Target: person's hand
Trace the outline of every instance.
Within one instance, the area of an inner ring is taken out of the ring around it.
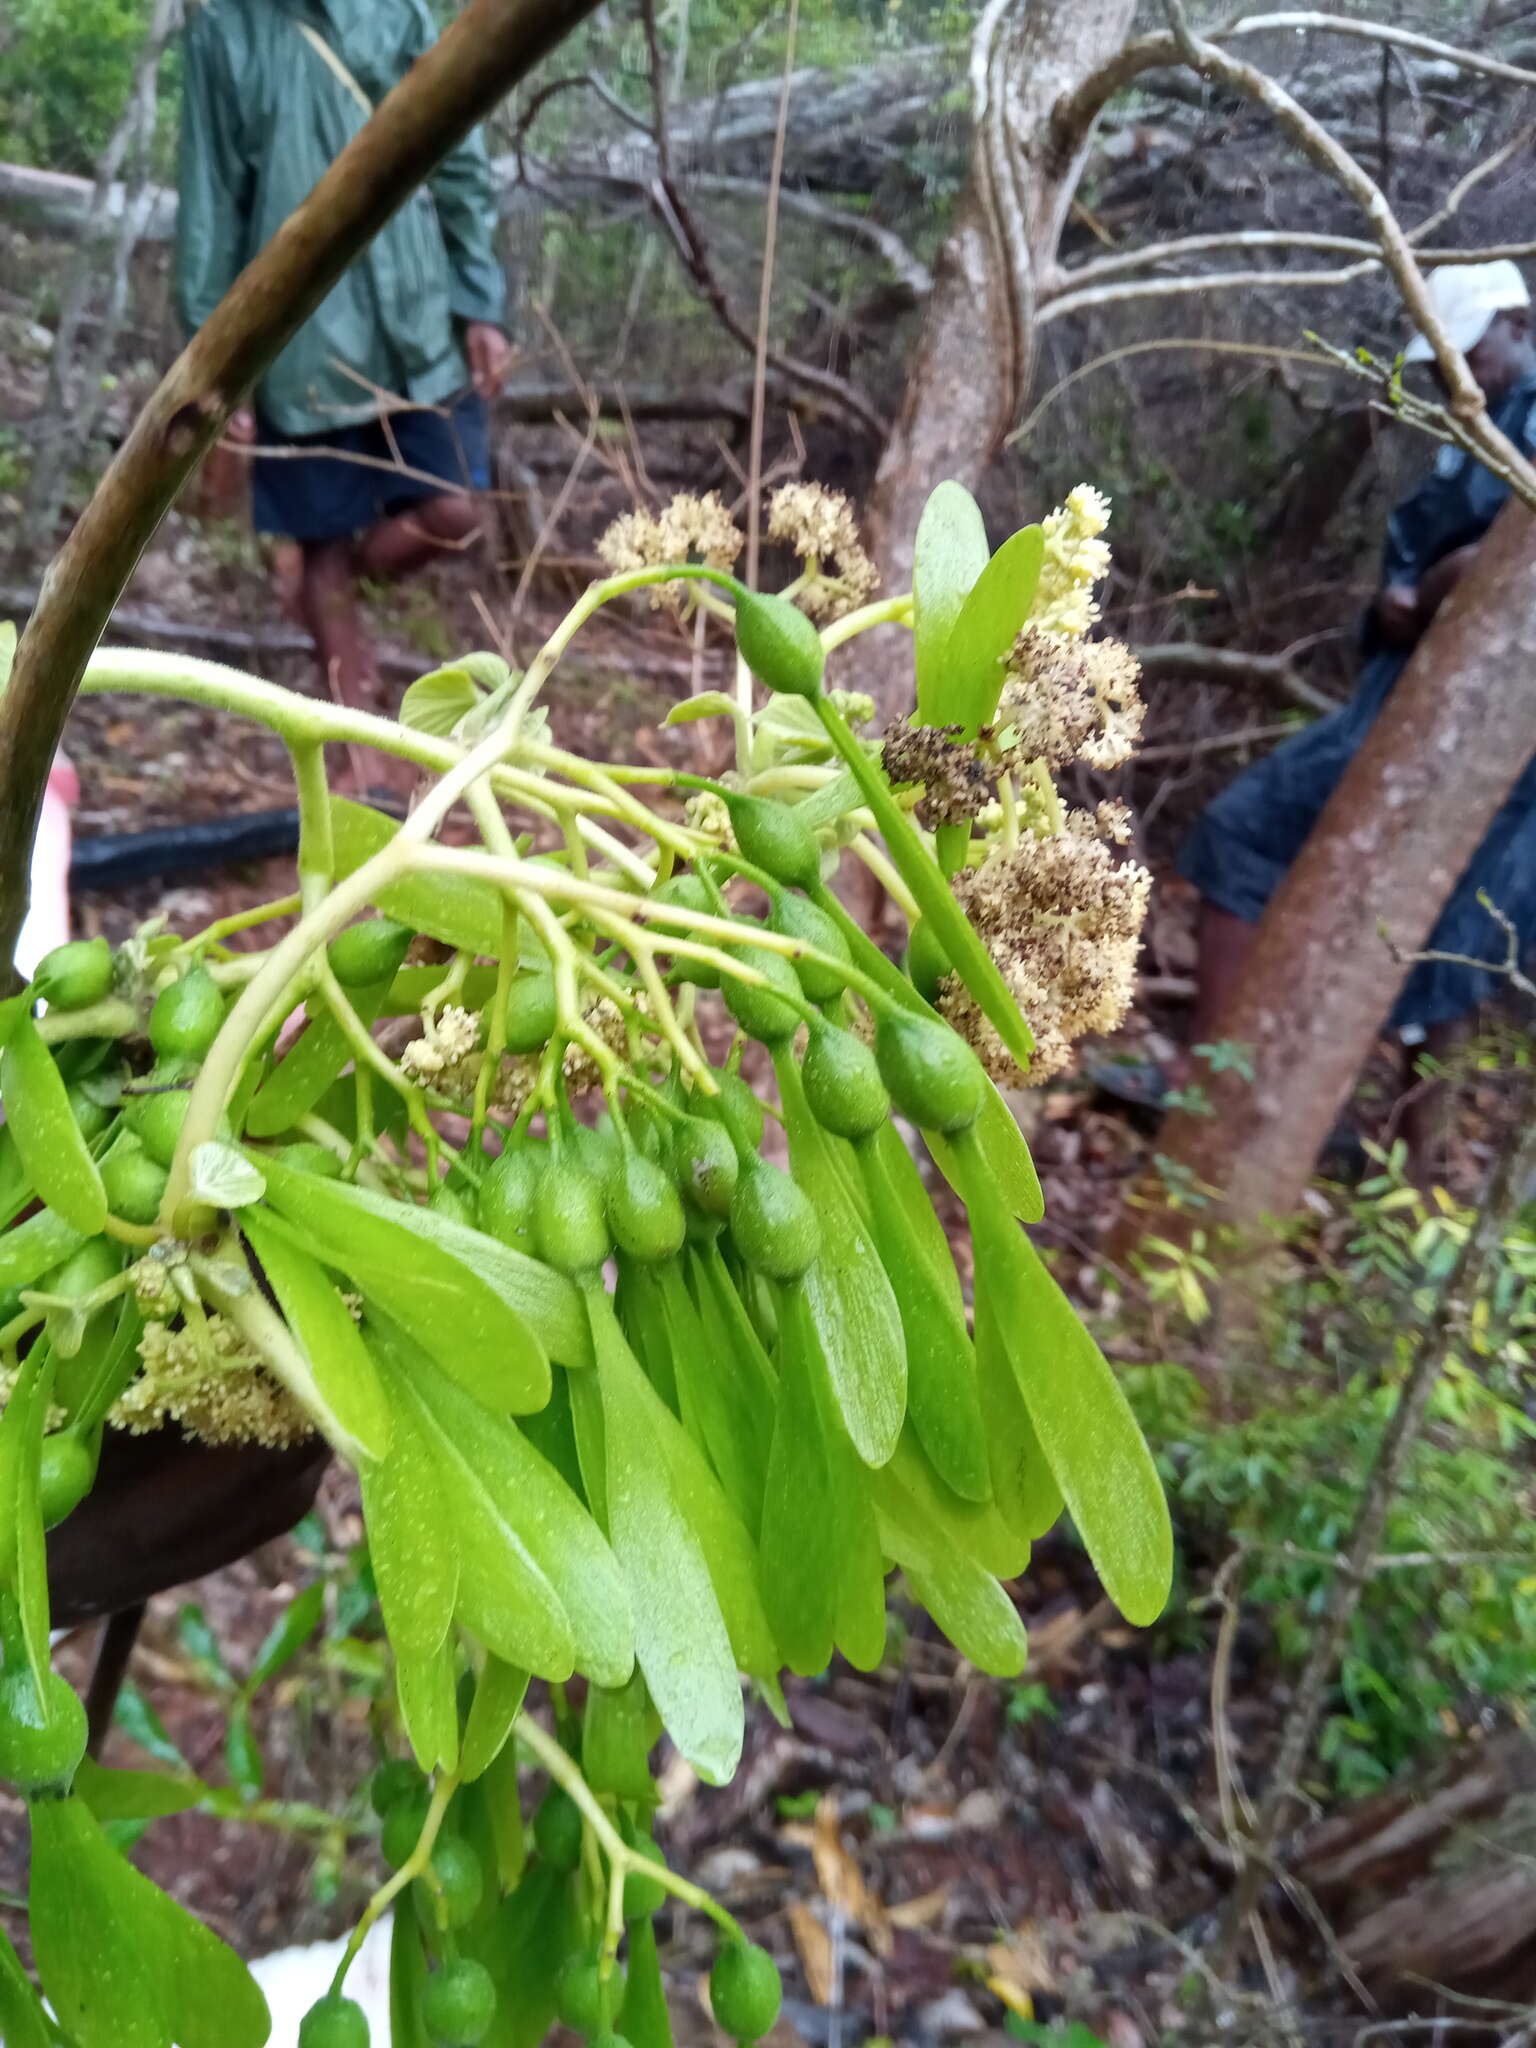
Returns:
[[[1421,629],[1427,625],[1470,567],[1478,552],[1477,544],[1473,543],[1456,550],[1441,559],[1425,575],[1419,588],[1419,614]]]
[[[257,425],[253,408],[241,405],[230,417],[226,425],[223,438],[228,442],[244,447],[254,446],[257,438]]]
[[[502,387],[510,370],[513,354],[510,342],[500,328],[488,322],[475,322],[467,325],[464,335],[464,346],[474,388],[481,398],[490,401]]]
[[[1417,639],[1422,627],[1419,590],[1413,585],[1391,585],[1379,591],[1375,603],[1375,615],[1378,628],[1390,645],[1411,646]]]

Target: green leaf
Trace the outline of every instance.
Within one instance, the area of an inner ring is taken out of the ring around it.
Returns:
[[[285,1318],[308,1359],[320,1396],[345,1437],[376,1460],[386,1454],[390,1442],[391,1420],[388,1404],[367,1348],[347,1306],[321,1266],[279,1219],[258,1209],[243,1219],[244,1233],[276,1295]]]
[[[984,1289],[976,1304],[975,1347],[980,1395],[988,1440],[994,1505],[1008,1526],[1030,1542],[1044,1535],[1059,1519],[1064,1505],[1061,1489],[1047,1461]]]
[[[461,1775],[467,1783],[479,1779],[503,1750],[524,1700],[530,1680],[528,1672],[488,1653],[477,1681],[463,1736],[460,1764]]]
[[[995,1677],[1013,1677],[1025,1668],[1028,1654],[1026,1632],[1010,1597],[994,1576],[969,1556],[950,1547],[908,1507],[898,1515],[879,1514],[884,1549],[904,1570],[915,1595],[950,1641],[975,1668]]]
[[[247,1695],[253,1694],[279,1674],[306,1644],[323,1616],[325,1592],[324,1580],[316,1580],[295,1597],[264,1639],[245,1684]]]
[[[126,1681],[119,1691],[115,1713],[116,1722],[128,1737],[156,1759],[179,1772],[186,1772],[186,1760],[170,1737],[154,1708],[131,1681]]]
[[[496,886],[467,875],[408,875],[379,892],[377,907],[391,918],[472,954],[494,958],[500,949],[503,920],[502,898]],[[344,879],[389,844],[399,829],[399,822],[367,807],[333,795],[331,809],[337,880]]]
[[[600,1283],[587,1289],[603,1423],[608,1536],[629,1593],[634,1619],[636,1655],[656,1707],[679,1751],[709,1783],[727,1783],[739,1760],[744,1727],[742,1697],[729,1637],[704,1555],[676,1496],[672,1474],[655,1426],[654,1395],[625,1339]]]
[[[22,1222],[7,1229],[0,1236],[0,1288],[27,1287],[78,1249],[86,1240],[86,1235],[50,1208],[43,1208]]]
[[[968,594],[952,628],[942,657],[941,680],[932,695],[933,718],[925,721],[945,726],[960,725],[964,739],[974,739],[980,727],[993,722],[1004,681],[1004,664],[1032,607],[1043,561],[1044,543],[1041,528],[1031,525],[1012,535],[989,561]]]
[[[457,1768],[460,1735],[456,1697],[457,1660],[455,1643],[451,1635],[433,1651],[421,1653],[398,1643],[393,1643],[397,1692],[402,1719],[419,1767],[426,1773]]]
[[[449,1631],[458,1594],[460,1559],[455,1530],[441,1499],[442,1475],[428,1445],[408,1414],[400,1414],[386,1458],[363,1467],[359,1474],[371,1564],[389,1636],[398,1656],[403,1649],[424,1656],[438,1649]]]
[[[1028,1146],[1015,1116],[998,1090],[989,1079],[982,1109],[972,1134],[985,1159],[986,1168],[1000,1194],[1017,1220],[1027,1223],[1038,1222],[1044,1217],[1044,1197]],[[935,1132],[923,1132],[924,1143],[951,1187],[957,1191],[954,1142]]]
[[[265,2000],[237,1955],[117,1854],[83,1800],[72,1797],[33,1803],[30,1926],[39,1975],[49,2004],[79,2048],[264,2048],[271,2025]]]
[[[8,1937],[0,1929],[0,2039],[10,2048],[52,2048],[54,2038],[39,1998]],[[0,627],[0,693],[3,693],[5,646],[5,627]],[[10,628],[13,645],[15,630]]]
[[[218,1209],[231,1210],[247,1206],[261,1199],[265,1191],[265,1179],[259,1167],[232,1144],[212,1139],[194,1148],[190,1162],[189,1190],[191,1199]]]
[[[920,518],[914,544],[913,586],[917,721],[927,724],[943,722],[935,715],[943,685],[945,649],[967,596],[987,566],[990,554],[983,518],[971,493],[955,481],[943,481],[931,492]]]
[[[226,1765],[232,1782],[251,1800],[258,1798],[262,1789],[264,1766],[262,1754],[251,1727],[249,1704],[244,1698],[234,1703],[230,1713],[225,1744]]]
[[[39,1700],[47,1704],[46,1682],[51,1670],[49,1634],[50,1613],[45,1539],[40,1502],[40,1453],[53,1386],[53,1365],[41,1344],[30,1355],[0,1420],[0,1434],[4,1440],[5,1473],[3,1490],[12,1520],[5,1526],[15,1545],[6,1576],[12,1576],[27,1658]]]
[[[1153,1460],[1114,1372],[1001,1200],[974,1153],[965,1162],[963,1197],[970,1215],[979,1297],[1008,1356],[1043,1450],[1106,1591],[1129,1621],[1146,1626],[1162,1611],[1172,1581],[1172,1537],[1168,1508]]]
[[[766,1605],[783,1660],[793,1673],[810,1676],[824,1671],[832,1658],[837,1624],[837,1502],[830,1442],[817,1407],[809,1340],[803,1327],[806,1311],[797,1293],[785,1295],[780,1337],[779,1401],[769,1456],[761,1532],[762,1583]]]
[[[412,1896],[408,1892],[398,1899],[392,1919],[389,1982],[389,2048],[433,2048],[421,2016],[421,2002],[428,1976],[427,1960]]]
[[[654,1920],[646,1918],[629,1925],[626,1961],[627,1977],[625,1997],[616,2020],[615,2031],[634,2048],[673,2048],[673,2038],[657,1947]]]
[[[496,2016],[480,2048],[542,2048],[555,2021],[557,1977],[566,1958],[588,1946],[589,1935],[572,1878],[536,1861],[519,1884],[482,1926],[478,1922],[459,1936],[460,1951],[480,1961],[491,1973],[497,1992]]]
[[[802,1283],[847,1433],[862,1461],[875,1468],[890,1459],[899,1438],[906,1407],[908,1363],[899,1307],[863,1216],[852,1200],[828,1138],[807,1105],[796,1059],[787,1042],[775,1049],[774,1058],[795,1180],[811,1201],[823,1225],[822,1247]]]
[[[636,1278],[654,1285],[659,1299],[662,1337],[671,1354],[683,1425],[708,1454],[725,1495],[747,1532],[759,1525],[773,1410],[771,1392],[752,1371],[753,1361],[719,1345],[718,1332],[708,1327],[685,1283],[680,1262],[673,1260]]]
[[[272,1160],[266,1163],[270,1204],[303,1234],[318,1258],[339,1272],[415,1339],[442,1368],[492,1411],[535,1411],[548,1401],[551,1381],[547,1353],[504,1283],[507,1259],[537,1276],[547,1270],[440,1214],[334,1181],[318,1178]],[[539,1288],[546,1301],[555,1290]]]
[[[147,1821],[190,1810],[209,1795],[211,1788],[197,1777],[149,1771],[105,1769],[88,1756],[78,1765],[73,1786],[74,1793],[85,1801],[99,1822]]]
[[[661,1734],[661,1722],[651,1701],[642,1674],[637,1670],[625,1686],[618,1688],[589,1687],[582,1719],[582,1772],[594,1792],[649,1806],[655,1795],[649,1764],[650,1754]]]
[[[668,711],[663,723],[668,726],[692,722],[723,715],[735,716],[736,708],[734,700],[726,693],[716,690],[706,690],[693,695],[673,705]]]
[[[253,1096],[245,1120],[245,1129],[252,1137],[266,1138],[291,1129],[320,1102],[329,1087],[353,1061],[352,1051],[343,1031],[321,996],[315,996],[307,1007],[309,1021],[300,1037],[284,1054]],[[391,990],[393,978],[388,977],[348,992],[358,1019],[367,1027],[377,1019]]]
[[[428,673],[411,684],[403,694],[397,714],[401,724],[437,737],[448,738],[460,720],[481,705],[482,693],[464,665],[451,664]]]
[[[101,1232],[107,1217],[107,1205],[101,1177],[73,1114],[63,1079],[31,1015],[24,1010],[15,1019],[0,1056],[0,1102],[31,1183],[44,1203],[86,1237]]]
[[[182,1648],[200,1669],[202,1675],[216,1685],[228,1688],[232,1681],[218,1641],[201,1608],[191,1603],[186,1603],[180,1609],[177,1619],[177,1633]]]

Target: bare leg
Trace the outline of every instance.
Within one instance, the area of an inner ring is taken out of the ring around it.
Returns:
[[[1198,956],[1197,970],[1198,994],[1192,1018],[1188,1047],[1213,1042],[1224,1007],[1247,962],[1257,931],[1257,926],[1201,898],[1197,928]],[[1175,1087],[1184,1087],[1197,1078],[1197,1064],[1187,1048],[1166,1064]]]
[[[388,581],[407,574],[449,551],[463,551],[480,535],[481,523],[477,506],[468,495],[453,493],[419,502],[410,509],[382,521],[365,535],[357,550],[356,563],[361,575]]]
[[[1447,1172],[1451,1114],[1455,1090],[1447,1079],[1431,1076],[1413,1078],[1414,1058],[1409,1056],[1410,1085],[1399,1106],[1398,1128],[1407,1145],[1407,1178],[1424,1190],[1443,1182]],[[1473,1020],[1463,1018],[1430,1026],[1421,1053],[1438,1066],[1445,1064],[1470,1034]]]
[[[312,635],[328,690],[349,707],[372,710],[380,708],[379,677],[357,604],[353,547],[350,540],[305,544],[302,607],[305,621]]]

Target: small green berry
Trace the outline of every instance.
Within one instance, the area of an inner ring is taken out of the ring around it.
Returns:
[[[557,1871],[572,1872],[577,1868],[581,1856],[583,1825],[580,1813],[568,1794],[558,1787],[547,1793],[534,1816],[533,1831],[536,1849],[541,1860]]]
[[[422,1999],[422,2016],[428,2031],[448,2048],[474,2048],[483,2040],[495,2017],[497,1999],[494,1982],[485,1966],[465,1957],[449,1961],[428,1980]]]
[[[746,1941],[729,1941],[722,1946],[710,1976],[710,2004],[719,2027],[739,2041],[754,2041],[770,2031],[778,2015],[782,1999],[782,1986],[778,1970],[767,1950]]]

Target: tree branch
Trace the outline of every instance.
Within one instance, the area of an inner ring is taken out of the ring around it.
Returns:
[[[1300,670],[1285,656],[1212,647],[1196,643],[1163,643],[1135,649],[1144,678],[1151,681],[1180,681],[1256,690],[1323,714],[1338,710],[1340,704],[1307,680]]]
[[[455,142],[492,108],[506,90],[588,13],[594,0],[470,0],[464,10],[386,99],[237,281],[158,386],[44,578],[41,598],[21,641],[0,711],[0,989],[12,984],[14,949],[27,908],[30,853],[47,776],[87,660],[146,542],[245,392],[369,240]]]
[[[1393,45],[1455,64],[1458,68],[1528,86],[1536,85],[1536,71],[1446,43],[1417,32],[1366,19],[1311,11],[1294,11],[1246,17],[1220,31],[1221,40],[1281,30],[1314,30]]]

